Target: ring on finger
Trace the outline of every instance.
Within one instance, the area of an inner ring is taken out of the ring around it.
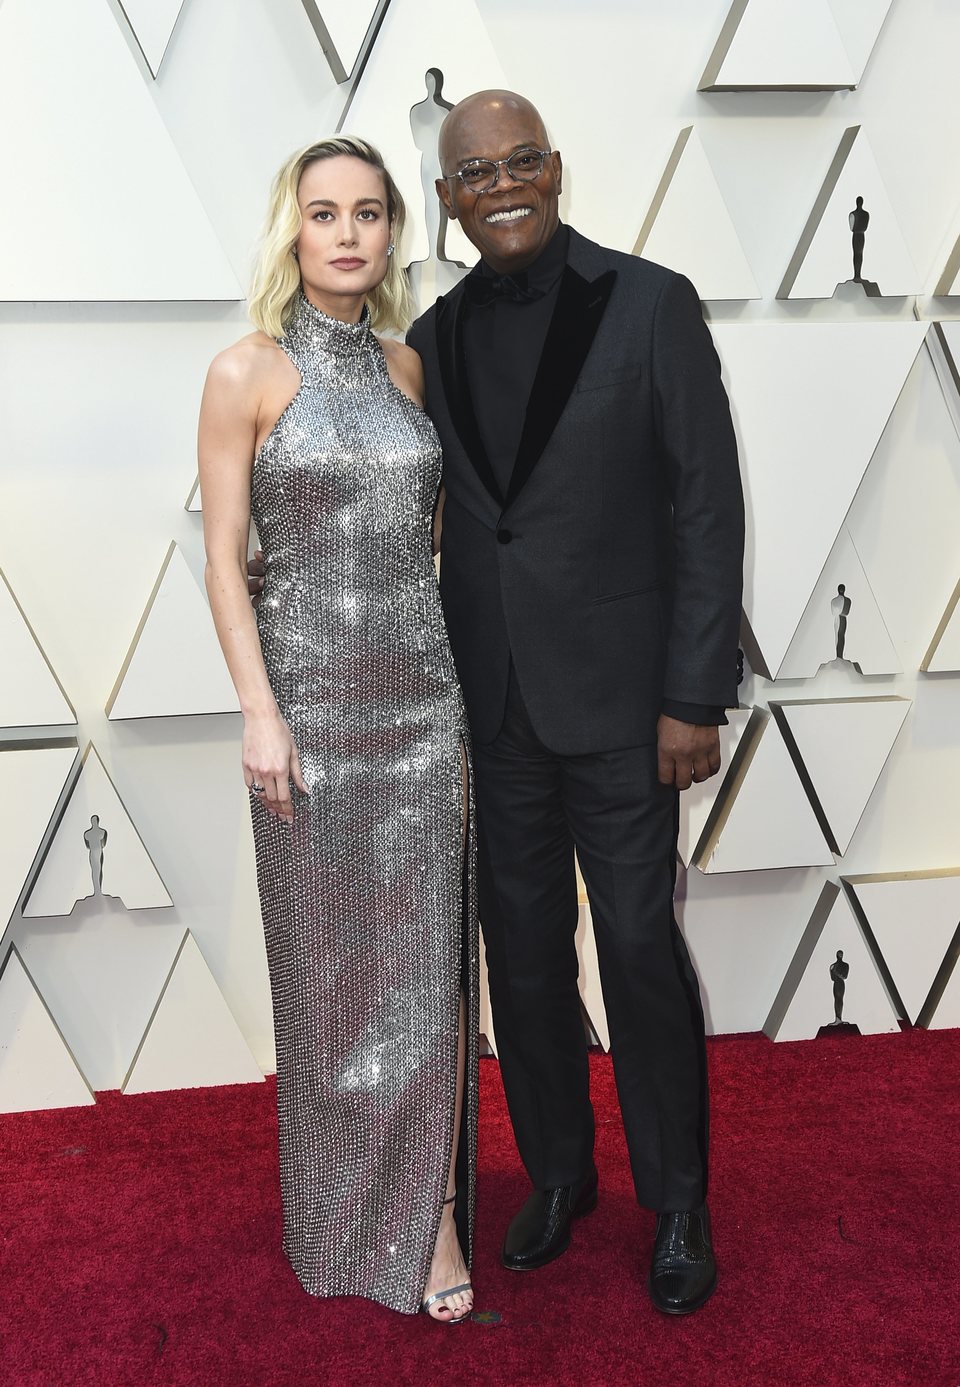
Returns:
[[[265,793],[265,787],[261,784],[254,782],[252,782],[250,786],[251,791],[258,794]]]

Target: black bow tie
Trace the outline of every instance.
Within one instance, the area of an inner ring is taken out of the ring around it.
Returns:
[[[470,303],[479,307],[487,306],[499,299],[509,299],[519,303],[532,302],[544,296],[544,290],[529,287],[527,272],[521,271],[512,276],[508,274],[490,276],[479,274],[468,276],[464,282],[467,295]]]

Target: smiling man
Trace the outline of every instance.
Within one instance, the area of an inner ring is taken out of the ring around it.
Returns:
[[[572,1221],[595,1207],[594,1130],[574,939],[579,915],[573,849],[579,857],[593,917],[621,1109],[638,1200],[658,1215],[649,1286],[655,1306],[672,1315],[694,1311],[714,1291],[716,1273],[707,1208],[707,1101],[704,1027],[697,980],[673,914],[679,791],[717,772],[723,707],[735,704],[743,545],[743,506],[734,435],[718,362],[692,285],[668,269],[601,247],[558,221],[562,164],[533,105],[516,93],[477,92],[451,110],[440,135],[438,195],[482,256],[477,269],[415,324],[408,338],[424,360],[427,404],[444,444],[444,490],[441,583],[446,618],[473,731],[480,848],[480,904],[501,1068],[515,1133],[534,1191],[507,1228],[502,1261],[518,1271],[542,1266],[566,1250]],[[607,170],[613,195],[623,166]]]

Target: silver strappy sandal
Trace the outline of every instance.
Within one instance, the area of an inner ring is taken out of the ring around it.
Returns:
[[[428,1314],[431,1307],[438,1302],[454,1294],[468,1290],[472,1290],[472,1283],[468,1282],[435,1293],[422,1302],[421,1310]],[[451,1317],[447,1320],[442,1320],[430,1315],[438,1324],[457,1325],[466,1322],[472,1314],[472,1309],[466,1313],[458,1316],[451,1312]],[[444,1206],[451,1203],[455,1202],[456,1194],[443,1201]]]

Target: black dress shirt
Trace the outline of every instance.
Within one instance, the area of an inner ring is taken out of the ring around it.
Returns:
[[[548,331],[566,261],[569,236],[568,229],[561,223],[542,253],[525,272],[511,277],[531,297],[519,300],[502,293],[480,306],[468,295],[464,323],[464,345],[467,379],[483,443],[502,496],[506,495],[520,441],[529,397]],[[501,278],[481,260],[474,274],[494,285]]]
[[[512,276],[500,276],[482,260],[471,274],[488,282],[474,293],[467,292],[463,324],[463,339],[467,379],[481,437],[502,497],[506,497],[522,433],[528,400],[547,336],[567,258],[569,229],[561,223],[540,256],[524,271]],[[662,712],[683,722],[717,726],[727,721],[722,708],[664,700]]]

